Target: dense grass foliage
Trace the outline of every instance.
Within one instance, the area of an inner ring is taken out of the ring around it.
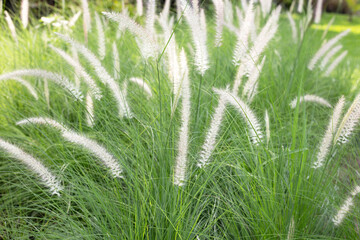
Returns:
[[[184,19],[174,24],[174,32],[179,49],[184,48],[188,59],[191,97],[188,162],[185,185],[180,187],[173,184],[174,167],[178,149],[179,130],[181,125],[181,97],[177,104],[168,75],[165,52],[161,52],[156,58],[143,59],[133,35],[126,31],[116,40],[117,24],[104,19],[106,42],[106,55],[102,63],[109,73],[113,74],[112,44],[115,40],[120,58],[120,77],[115,80],[120,86],[131,77],[143,78],[150,86],[153,96],[149,98],[138,85],[128,81],[127,97],[133,118],[119,118],[116,102],[110,89],[100,81],[91,65],[79,54],[80,61],[102,90],[102,100],[94,100],[95,121],[93,128],[86,125],[86,101],[78,101],[68,92],[49,80],[50,101],[48,105],[44,92],[44,79],[27,77],[39,95],[38,101],[22,86],[11,80],[1,82],[0,99],[0,136],[41,160],[61,181],[64,187],[60,196],[52,195],[32,172],[4,151],[0,151],[0,239],[358,239],[360,234],[358,227],[360,219],[359,200],[355,198],[355,205],[340,225],[336,227],[332,220],[347,197],[359,181],[359,147],[357,130],[348,143],[332,147],[323,167],[317,169],[311,168],[317,157],[320,144],[333,109],[309,102],[302,103],[292,110],[289,105],[294,98],[307,94],[322,96],[334,106],[342,95],[346,96],[345,112],[360,89],[356,85],[358,78],[358,35],[351,33],[340,41],[349,54],[327,78],[318,68],[311,72],[306,66],[322,43],[323,30],[307,28],[303,39],[296,44],[291,37],[291,29],[285,14],[281,15],[277,32],[265,51],[266,59],[259,78],[259,91],[250,105],[265,132],[264,110],[268,110],[271,136],[267,144],[265,139],[257,146],[250,141],[249,130],[243,118],[234,107],[227,106],[215,148],[208,165],[202,169],[196,166],[203,143],[219,98],[212,88],[225,88],[233,83],[237,70],[232,61],[237,36],[224,27],[222,47],[214,48],[215,29],[212,9],[206,12],[208,34],[209,68],[202,77],[195,69],[189,28]],[[20,69],[38,68],[62,74],[74,81],[74,69],[47,46],[51,44],[71,54],[71,46],[54,35],[54,28],[34,25],[25,30],[18,29],[18,45],[13,40],[1,16],[0,54],[0,74]],[[44,125],[15,125],[18,121],[31,117],[46,117],[51,118],[96,141],[107,149],[119,162],[123,169],[123,178],[114,178],[94,155],[80,147],[64,140],[59,131]],[[97,54],[98,48],[96,29],[91,30],[86,44],[80,19],[69,34]],[[329,31],[325,38],[330,39],[339,33]],[[80,88],[85,95],[88,89],[82,81]],[[295,19],[297,23],[306,16],[296,15]],[[268,18],[260,18],[259,23],[262,27]],[[325,15],[322,24],[326,25],[330,17]],[[136,17],[137,22],[144,23],[143,17]],[[162,51],[167,47],[166,43],[160,46]],[[156,24],[157,32],[161,32],[160,26]]]

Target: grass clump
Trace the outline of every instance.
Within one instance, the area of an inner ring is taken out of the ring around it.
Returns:
[[[178,18],[165,7],[159,17],[156,13],[155,1],[149,1],[146,17],[135,17],[124,10],[119,13],[89,14],[96,19],[90,29],[87,13],[83,28],[79,22],[69,31],[64,29],[56,34],[43,27],[17,30],[17,43],[7,29],[7,23],[3,19],[1,41],[8,48],[0,47],[4,57],[0,59],[2,86],[0,97],[1,138],[12,143],[42,162],[61,183],[60,196],[52,195],[32,169],[11,160],[14,156],[0,151],[0,238],[8,239],[94,239],[355,239],[359,237],[357,226],[360,214],[356,207],[358,191],[358,141],[356,128],[359,119],[357,87],[351,78],[357,66],[353,60],[351,44],[336,45],[354,38],[353,33],[326,33],[327,45],[320,42],[323,32],[310,28],[310,11],[294,18],[279,7],[270,8],[266,1],[257,4],[252,1],[246,6],[231,6],[229,1],[215,1],[215,20],[211,9],[206,12],[200,6],[183,3]],[[349,51],[349,60],[338,61],[340,48]],[[25,78],[29,86],[18,85],[19,77]],[[20,126],[30,122],[50,126]],[[238,9],[239,19],[235,19],[233,9]],[[34,89],[39,99],[34,99]]]

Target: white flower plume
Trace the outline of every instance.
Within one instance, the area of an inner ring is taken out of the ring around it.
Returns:
[[[21,69],[23,70],[18,70],[0,75],[0,82],[1,80],[12,79],[18,77],[24,77],[26,76],[31,77],[35,77],[44,78],[52,81],[70,92],[76,99],[81,100],[83,98],[82,94],[78,88],[70,82],[68,78],[62,75],[44,70],[40,69]]]
[[[311,70],[313,70],[314,69],[316,64],[329,50],[332,46],[336,44],[339,40],[347,35],[350,31],[349,29],[348,29],[335,36],[334,38],[330,39],[327,43],[323,44],[321,48],[316,52],[314,56],[310,61],[308,65],[308,69]]]
[[[136,0],[136,6],[137,14],[138,16],[142,16],[143,14],[143,1],[141,0]]]
[[[23,27],[26,28],[28,24],[29,18],[29,0],[22,0],[21,3],[21,8],[20,15]]]
[[[113,56],[113,60],[114,78],[115,80],[120,78],[120,61],[119,54],[116,44],[116,42],[113,42],[112,48]]]
[[[121,118],[125,116],[126,117],[130,117],[130,110],[128,106],[127,102],[122,93],[122,91],[119,86],[102,65],[99,59],[89,50],[83,45],[79,43],[71,38],[61,34],[57,33],[60,38],[69,43],[77,49],[79,53],[83,55],[85,58],[93,67],[100,80],[109,87],[113,94],[116,100],[118,107],[119,115]]]
[[[14,24],[10,16],[6,10],[4,12],[5,15],[5,19],[7,23],[10,30],[11,34],[13,38],[16,43],[17,44],[18,44],[18,40],[16,32],[16,29]]]
[[[88,93],[86,96],[86,122],[89,127],[93,127],[94,125],[94,107],[92,98],[91,94]]]
[[[254,2],[255,1],[251,0],[247,9],[244,20],[241,24],[241,29],[237,37],[237,41],[234,52],[233,59],[233,63],[238,66],[240,62],[245,55],[248,50],[249,46],[249,40],[251,28],[253,27],[254,23],[254,19],[255,15],[254,10]]]
[[[189,126],[191,110],[191,99],[189,73],[186,56],[184,49],[181,50],[180,57],[180,61],[182,80],[181,90],[182,92],[182,124],[180,130],[178,146],[178,151],[176,159],[174,174],[174,184],[179,186],[183,186],[185,181],[187,164],[187,160],[189,140]]]
[[[298,9],[296,10],[300,13],[304,12],[303,11],[304,5],[304,0],[299,0],[298,5]]]
[[[155,34],[155,30],[154,26],[156,13],[156,1],[154,0],[148,0],[147,6],[146,19],[146,24],[145,28],[149,31],[152,33],[150,34]]]
[[[294,20],[290,12],[287,12],[287,17],[289,21],[291,28],[292,32],[292,36],[294,43],[297,43],[298,41],[298,34],[296,25]]]
[[[81,3],[83,11],[83,27],[84,31],[85,39],[87,42],[87,37],[89,32],[91,32],[91,17],[89,9],[88,2],[87,0],[81,0]]]
[[[324,162],[332,144],[333,136],[337,127],[345,102],[345,99],[343,95],[339,100],[334,109],[332,117],[331,117],[325,133],[319,147],[319,151],[317,155],[317,161],[314,163],[313,168],[318,168],[322,166],[323,166]]]
[[[105,35],[102,23],[100,18],[97,12],[95,12],[95,17],[96,27],[98,39],[98,53],[100,60],[103,60],[105,58],[106,52],[106,48]]]
[[[217,107],[215,108],[213,116],[208,130],[205,139],[205,141],[202,147],[197,165],[200,169],[201,168],[205,167],[208,163],[213,152],[216,146],[216,140],[217,136],[219,133],[222,121],[226,107],[226,98],[224,95],[220,95],[219,98]]]
[[[191,30],[193,43],[194,43],[195,49],[194,63],[198,72],[203,76],[209,67],[209,63],[207,47],[206,42],[207,44],[207,33],[206,26],[204,26],[204,21],[205,23],[204,16],[202,19],[200,13],[194,8],[187,4],[185,0],[182,0],[181,3],[185,18]]]
[[[254,68],[251,72],[248,80],[245,84],[243,92],[243,96],[248,99],[249,103],[257,93],[258,79],[262,70],[266,57],[264,57],[259,65]]]
[[[149,96],[147,97],[152,97],[152,92],[150,87],[143,79],[139,78],[137,78],[133,77],[128,80],[131,82],[132,82],[136,84],[144,90],[144,92]]]
[[[345,51],[337,57],[330,65],[325,72],[324,76],[329,76],[331,73],[338,65],[346,56],[348,53],[348,51]]]
[[[159,52],[159,48],[156,41],[155,36],[151,31],[151,30],[145,28],[141,26],[132,19],[126,14],[122,13],[107,12],[103,12],[103,15],[112,21],[116,22],[119,24],[119,28],[124,29],[128,29],[136,38],[141,52],[144,58],[147,59],[151,57],[155,57],[157,56]]]
[[[50,189],[51,193],[56,195],[60,195],[60,193],[59,193],[63,188],[60,183],[56,176],[51,173],[49,169],[48,169],[38,160],[18,147],[4,140],[0,139],[0,148],[6,151],[12,157],[18,160],[19,160],[40,177],[41,181]]]
[[[102,96],[101,91],[92,78],[86,71],[82,66],[79,61],[72,57],[68,54],[62,50],[51,45],[48,46],[65,60],[68,64],[75,68],[75,72],[76,72],[83,78],[85,82],[88,86],[90,90],[92,95],[98,100],[102,98]]]
[[[301,96],[299,100],[299,104],[303,102],[313,102],[321,105],[327,107],[331,108],[332,107],[330,103],[328,101],[321,97],[314,95],[306,94],[308,95]],[[294,109],[295,107],[296,109],[297,102],[298,100],[296,96],[295,99],[292,100],[290,104],[290,107]]]
[[[261,55],[265,49],[265,48],[270,41],[274,36],[277,31],[278,27],[278,23],[280,15],[281,9],[279,5],[272,13],[265,25],[262,29],[254,42],[254,43],[248,54],[245,55],[245,59],[244,62],[246,71],[247,69],[246,75],[249,75],[254,69],[259,60]]]
[[[324,57],[320,64],[320,68],[323,70],[324,70],[331,58],[342,49],[342,45],[338,45],[336,46],[329,51]]]
[[[28,89],[28,90],[35,99],[38,100],[38,95],[36,91],[32,85],[30,83],[19,77],[15,77],[11,79],[21,84]]]
[[[343,221],[346,216],[346,215],[350,210],[354,203],[354,199],[356,195],[360,193],[360,186],[356,186],[350,195],[345,201],[337,213],[332,220],[335,226],[339,226]]]
[[[250,134],[250,138],[252,142],[256,145],[262,140],[263,134],[261,128],[261,126],[256,116],[248,105],[238,97],[226,90],[213,89],[215,93],[219,94],[224,96],[226,101],[231,105],[235,107],[240,113],[244,119],[248,126]]]
[[[266,134],[266,141],[267,145],[269,144],[270,136],[270,124],[268,112],[269,111],[265,110],[265,118]]]
[[[358,94],[349,108],[347,112],[344,116],[341,122],[334,138],[334,143],[342,144],[347,143],[353,131],[355,126],[356,126],[360,119],[360,94]]]
[[[53,127],[61,131],[61,135],[68,141],[81,146],[86,149],[93,154],[102,161],[105,166],[111,171],[113,177],[117,177],[122,178],[121,174],[122,170],[117,160],[109,153],[108,153],[106,149],[100,145],[95,141],[88,138],[87,137],[73,131],[54,120],[49,118],[36,117],[34,118],[30,118],[19,121],[16,125],[33,124],[40,124]]]
[[[269,14],[271,10],[272,0],[260,0],[260,2],[262,13],[264,18]]]
[[[314,22],[317,24],[319,24],[321,19],[322,10],[323,4],[323,0],[317,0],[316,10],[315,11],[315,15]]]
[[[220,47],[222,44],[222,34],[224,23],[224,4],[223,0],[213,0],[214,8],[215,6],[216,24],[216,30],[215,41],[215,45],[216,47]]]

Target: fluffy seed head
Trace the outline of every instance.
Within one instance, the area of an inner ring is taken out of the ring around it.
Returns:
[[[6,151],[12,157],[16,159],[21,161],[24,164],[31,170],[39,176],[42,181],[50,190],[52,194],[56,195],[60,195],[60,193],[59,193],[63,188],[60,183],[56,176],[51,173],[50,170],[45,167],[41,162],[22,150],[18,147],[4,140],[0,139],[0,148]]]

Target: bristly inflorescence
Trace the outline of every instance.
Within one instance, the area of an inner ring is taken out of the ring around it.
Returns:
[[[120,165],[116,159],[103,147],[95,141],[66,127],[62,124],[50,118],[34,117],[35,118],[30,118],[22,120],[17,122],[17,125],[36,124],[40,124],[52,127],[60,131],[62,136],[68,141],[81,146],[92,153],[102,161],[105,166],[109,169],[114,177],[120,178],[123,176],[121,175],[122,171]]]
[[[31,170],[39,176],[42,181],[50,190],[52,194],[56,195],[60,195],[60,192],[63,188],[60,183],[60,182],[56,176],[51,173],[49,169],[48,169],[38,160],[18,147],[4,140],[0,139],[0,148],[6,151],[12,157],[16,159],[21,161],[24,164]]]

